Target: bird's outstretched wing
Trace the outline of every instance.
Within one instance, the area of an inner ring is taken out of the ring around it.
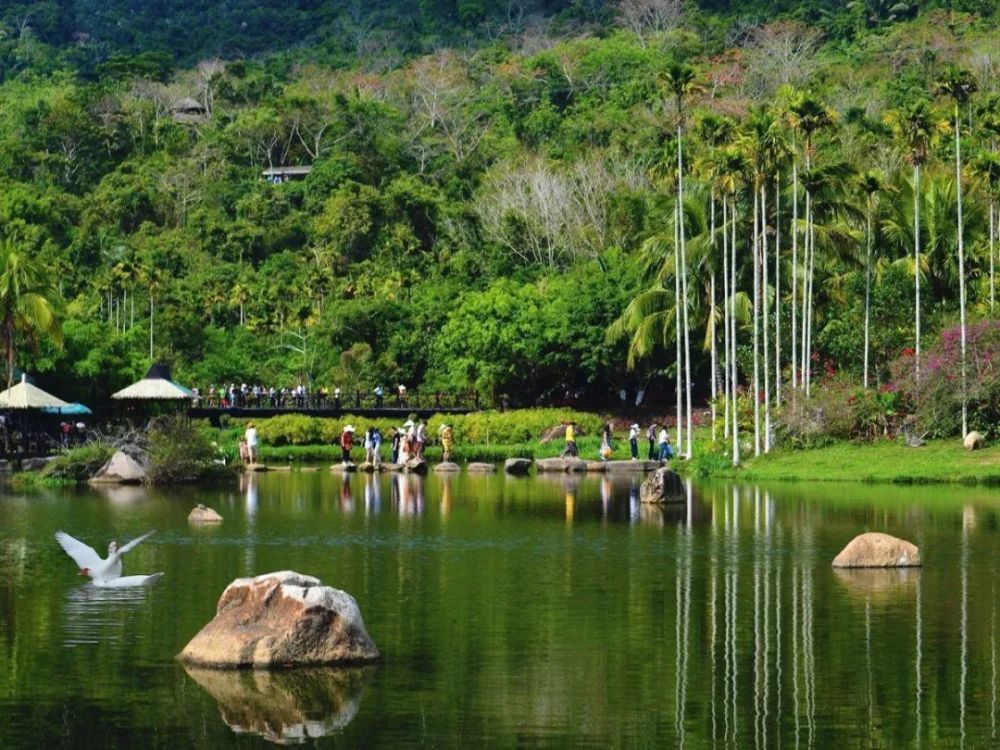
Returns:
[[[127,588],[151,585],[164,575],[161,572],[150,575],[141,575],[125,576],[113,579],[103,580],[95,580],[92,585],[103,588]]]
[[[118,549],[118,556],[120,557],[137,546],[142,542],[154,534],[156,530],[152,530],[132,540]]]
[[[63,549],[77,564],[80,569],[88,568],[93,571],[99,570],[104,566],[104,561],[93,548],[62,531],[58,531],[55,535],[56,540]]]

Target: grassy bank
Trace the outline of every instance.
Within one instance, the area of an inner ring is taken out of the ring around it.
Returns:
[[[804,450],[784,450],[746,460],[740,468],[718,466],[706,474],[711,476],[756,481],[792,480],[797,481],[851,481],[897,483],[939,483],[1000,484],[1000,446],[991,446],[976,452],[966,451],[958,439],[931,441],[918,449],[896,442],[879,442],[871,444],[839,443],[824,447]]]

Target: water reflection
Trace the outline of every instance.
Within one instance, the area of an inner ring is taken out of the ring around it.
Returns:
[[[217,701],[222,720],[236,733],[258,735],[275,744],[299,744],[333,734],[344,729],[357,715],[365,688],[376,668],[317,669],[313,668],[281,671],[245,670],[216,670],[184,667],[189,676]]]
[[[63,636],[62,645],[67,648],[129,638],[132,631],[131,626],[136,615],[148,606],[152,587],[108,588],[95,587],[88,582],[68,591],[65,597],[62,622]]]

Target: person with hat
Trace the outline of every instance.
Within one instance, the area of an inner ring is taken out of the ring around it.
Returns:
[[[640,433],[640,427],[638,423],[632,423],[629,433],[629,441],[631,454],[631,458],[634,462],[638,460],[638,440]]]
[[[256,464],[259,460],[258,437],[255,424],[252,420],[247,426],[244,437],[246,443],[248,460],[249,464]]]
[[[351,451],[353,447],[353,442],[355,429],[352,425],[348,424],[343,429],[340,439],[340,444],[342,451],[342,462],[346,465],[351,463]]]

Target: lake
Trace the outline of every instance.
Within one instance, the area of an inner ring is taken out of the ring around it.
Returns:
[[[996,743],[998,728],[997,582],[1000,491],[965,487],[694,483],[680,504],[641,506],[635,481],[603,477],[339,476],[323,471],[255,475],[223,488],[62,490],[0,495],[0,747],[267,747],[278,741],[328,747],[856,747],[982,747]],[[173,657],[212,615],[220,593],[232,579],[285,569],[311,574],[354,595],[384,661],[368,669],[224,673],[185,670]],[[104,552],[109,541],[158,532],[125,558],[125,574],[165,572],[152,588],[112,592],[90,588],[51,536],[61,528]],[[881,530],[916,542],[926,562],[923,570],[836,572],[828,563],[855,533]],[[214,528],[191,527],[185,517],[197,501],[217,509],[227,520]]]

